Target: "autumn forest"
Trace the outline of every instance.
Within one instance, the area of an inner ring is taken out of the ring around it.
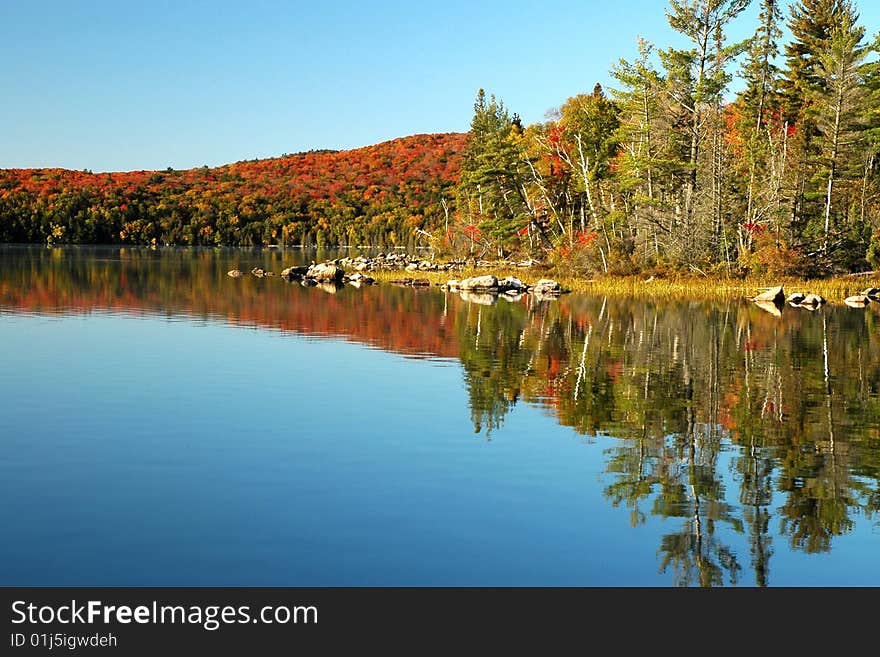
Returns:
[[[57,169],[0,169],[0,241],[30,243],[96,243],[160,245],[252,245],[431,246],[438,252],[487,256],[529,255],[585,275],[678,272],[724,275],[821,276],[880,268],[880,68],[877,58],[880,38],[860,23],[857,2],[845,0],[670,0],[666,8],[670,40],[687,45],[675,48],[638,39],[636,58],[618,60],[611,70],[611,86],[573,80],[587,89],[548,111],[543,122],[528,125],[496,95],[478,90],[469,133],[416,135],[352,151],[314,151],[211,168],[103,173]],[[751,4],[760,10],[750,38],[734,43],[727,35]]]

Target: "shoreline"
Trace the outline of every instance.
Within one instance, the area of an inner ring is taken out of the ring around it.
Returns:
[[[825,279],[769,278],[748,278],[742,279],[682,277],[647,278],[639,276],[606,276],[590,278],[559,274],[555,269],[546,267],[525,269],[481,267],[468,267],[453,271],[431,272],[411,272],[411,276],[428,280],[432,286],[445,284],[448,280],[490,274],[497,277],[516,276],[527,284],[533,284],[541,278],[550,278],[559,282],[567,292],[589,293],[641,299],[653,298],[724,299],[749,299],[768,288],[782,285],[786,295],[795,292],[820,294],[833,304],[843,304],[843,300],[872,286],[875,281],[880,281],[880,275],[839,276]],[[379,283],[388,283],[401,277],[401,272],[393,270],[374,270],[368,274]]]

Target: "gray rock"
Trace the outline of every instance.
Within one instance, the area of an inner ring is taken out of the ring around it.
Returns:
[[[480,276],[470,277],[460,281],[457,287],[462,290],[474,291],[498,289],[498,279],[492,275]]]
[[[805,307],[810,306],[814,308],[826,303],[825,299],[819,295],[810,293],[802,300],[800,305]]]
[[[557,281],[550,279],[540,279],[530,290],[533,294],[546,297],[552,296],[556,296],[562,293],[562,287]]]
[[[862,294],[855,295],[845,298],[844,302],[847,306],[855,308],[863,308],[867,306],[870,302],[869,296]]]
[[[304,276],[308,271],[310,267],[304,266],[294,266],[283,269],[280,276],[288,280],[300,278]]]
[[[310,266],[305,276],[319,282],[341,282],[344,275],[344,270],[331,263],[320,263]]]
[[[778,286],[774,287],[768,288],[765,291],[752,298],[752,300],[758,302],[758,301],[776,303],[783,303],[785,300],[785,294],[782,286]]]
[[[498,286],[501,291],[526,291],[526,285],[519,279],[513,276],[509,276],[498,280]]]

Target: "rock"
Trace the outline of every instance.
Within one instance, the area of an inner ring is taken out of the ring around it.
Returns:
[[[752,298],[753,301],[764,301],[782,304],[785,299],[784,291],[782,286],[774,287],[768,288],[763,292]]]
[[[293,279],[297,279],[303,277],[308,271],[310,267],[304,266],[294,266],[283,269],[280,276],[288,280]]]
[[[872,287],[861,292],[860,294],[868,297],[873,300],[877,300],[878,295],[880,295],[880,288]]]
[[[431,283],[429,279],[413,279],[410,285],[416,287],[430,287]]]
[[[227,275],[230,277],[237,278],[243,276],[243,272],[237,269],[234,269],[229,271],[228,270]]]
[[[451,279],[446,282],[446,287],[450,289],[451,290],[457,290],[459,285],[459,281],[455,279]]]
[[[796,292],[789,295],[786,300],[789,304],[796,305],[800,304],[805,298],[804,294]]]
[[[867,306],[870,302],[869,296],[862,294],[855,295],[845,298],[844,302],[847,306],[855,308],[863,308]]]
[[[459,282],[458,288],[462,290],[474,291],[498,289],[498,279],[492,275],[485,275],[467,278]]]
[[[550,279],[541,279],[531,287],[530,292],[536,295],[545,297],[556,296],[562,293],[562,287],[557,281]]]
[[[802,300],[800,305],[805,307],[810,306],[814,309],[819,306],[826,303],[825,299],[819,295],[810,293]]]
[[[269,277],[273,277],[275,276],[274,272],[270,271],[264,271],[264,276]]]
[[[331,263],[321,263],[310,266],[305,276],[320,282],[341,282],[344,275],[344,270]]]
[[[526,285],[519,279],[513,276],[509,276],[498,280],[498,286],[500,291],[515,291],[520,292],[526,290]]]
[[[256,267],[255,267],[251,270],[251,274],[255,276],[255,277],[262,278],[265,274],[264,270],[260,268]]]
[[[414,271],[418,269],[419,268],[418,264],[414,263],[409,263],[411,264],[406,265],[405,270],[408,271]]]

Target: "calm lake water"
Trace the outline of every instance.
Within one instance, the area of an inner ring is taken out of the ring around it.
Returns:
[[[295,251],[0,247],[0,527],[0,585],[340,585],[880,586],[880,303],[859,311],[831,304],[815,312],[785,308],[778,318],[747,302],[644,302],[571,294],[551,302],[474,303],[442,290],[377,286],[329,291],[267,278],[225,276],[231,268],[275,270],[326,255]]]

